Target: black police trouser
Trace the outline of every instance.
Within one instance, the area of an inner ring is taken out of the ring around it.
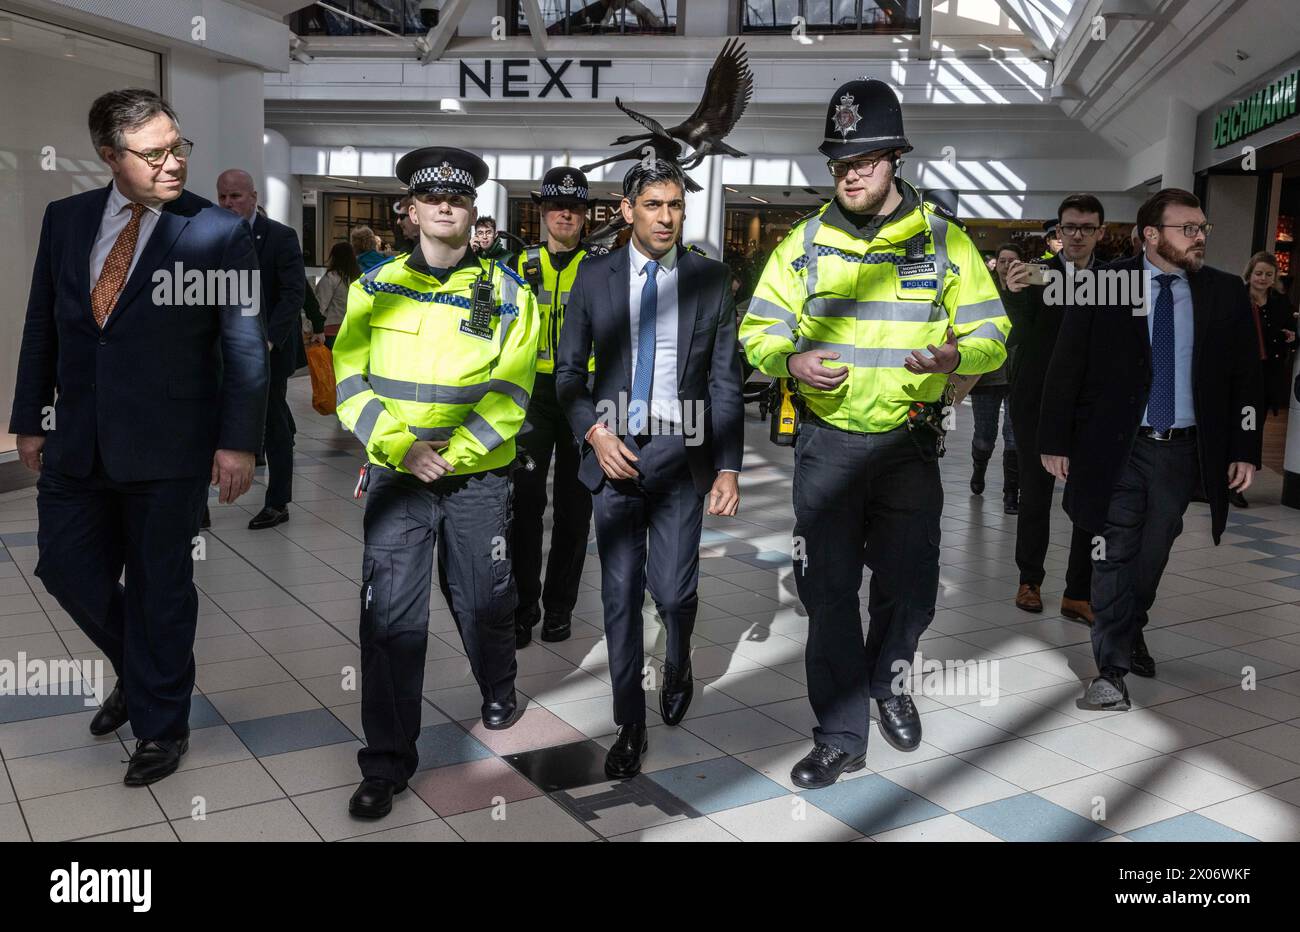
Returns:
[[[523,428],[517,437],[518,448],[535,462],[532,470],[519,469],[514,473],[515,495],[513,557],[519,605],[516,620],[533,626],[539,620],[538,599],[546,612],[567,616],[574,610],[586,554],[592,514],[592,495],[578,478],[579,457],[578,446],[556,396],[554,375],[538,372]],[[555,462],[553,489],[553,524],[544,588],[542,582],[543,518],[547,503],[547,478],[553,451]]]
[[[794,503],[794,569],[797,592],[809,615],[809,633],[805,654],[809,699],[818,722],[813,737],[855,755],[865,753],[870,717],[869,700],[890,698],[910,667],[920,638],[934,617],[939,575],[940,519],[943,497],[937,460],[925,461],[906,427],[882,433],[846,432],[823,426],[809,418],[801,425],[795,446]],[[872,571],[869,593],[869,628],[864,644],[859,598],[864,562]]]
[[[516,599],[508,548],[511,518],[511,482],[507,469],[448,478],[430,484],[382,467],[372,467],[365,511],[360,630],[362,677],[362,722],[367,746],[357,753],[362,775],[405,783],[417,769],[432,567],[436,543],[440,586],[457,624],[471,669],[485,701],[506,699],[513,689],[516,672],[513,620]]]
[[[1091,634],[1095,660],[1099,669],[1109,666],[1127,672],[1135,639],[1146,625],[1172,545],[1182,531],[1182,519],[1200,478],[1195,438],[1160,441],[1138,436],[1112,494],[1102,535],[1105,543],[1104,557],[1093,568],[1091,593],[1094,622]]]
[[[684,436],[660,433],[632,447],[639,457],[636,466],[641,475],[637,480],[605,480],[593,497],[598,548],[601,563],[603,616],[613,688],[614,724],[645,724],[643,605],[646,591],[650,591],[667,632],[666,661],[682,671],[690,662],[690,641],[698,608],[699,551],[705,500],[694,484],[686,459]]]
[[[193,539],[199,534],[199,518],[207,497],[207,476],[120,483],[107,476],[99,460],[86,478],[74,478],[45,465],[37,482],[38,544],[39,557],[35,572],[48,591],[110,662],[123,692],[134,736],[138,739],[171,740],[187,734],[195,672],[194,649],[198,602],[193,580]]]
[[[1046,576],[1045,563],[1049,540],[1055,477],[1042,466],[1035,430],[1023,422],[1014,425],[1018,445],[1020,498],[1016,529],[1016,560],[1020,574],[1020,583],[1041,586]],[[1093,570],[1091,558],[1092,534],[1073,525],[1065,582],[1064,597],[1088,601]]]
[[[284,508],[292,499],[293,458],[294,436],[296,426],[287,401],[287,383],[294,370],[296,359],[292,342],[283,347],[276,347],[270,353],[270,376],[264,446],[267,466],[267,490],[264,503],[267,507]]]

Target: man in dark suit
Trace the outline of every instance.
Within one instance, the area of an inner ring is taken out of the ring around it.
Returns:
[[[10,425],[23,463],[38,473],[38,578],[112,664],[118,682],[91,723],[92,734],[105,735],[130,721],[136,742],[124,782],[143,786],[173,773],[188,745],[188,718],[195,673],[193,649],[197,618],[192,549],[209,481],[220,489],[220,501],[232,502],[249,489],[263,427],[268,367],[265,332],[257,311],[256,257],[247,227],[229,213],[183,189],[191,143],[181,137],[173,109],[152,91],[134,89],[107,93],[96,100],[88,117],[94,146],[114,175],[110,186],[53,202],[46,209],[29,298]]]
[[[250,175],[241,169],[230,169],[220,175],[217,182],[218,204],[242,219],[251,229],[259,264],[262,295],[261,316],[268,335],[267,343],[270,354],[270,381],[266,416],[265,449],[268,477],[264,507],[249,523],[250,530],[270,528],[289,520],[288,505],[292,498],[293,450],[296,427],[287,400],[287,382],[296,369],[301,314],[306,288],[304,262],[296,235],[290,227],[269,219],[257,210],[258,195]]]
[[[1099,675],[1088,687],[1086,701],[1098,708],[1128,709],[1127,672],[1153,677],[1156,668],[1141,635],[1172,545],[1182,529],[1182,517],[1200,479],[1210,503],[1213,539],[1217,545],[1226,524],[1229,488],[1245,491],[1260,463],[1262,412],[1256,409],[1260,396],[1260,369],[1245,287],[1240,277],[1204,266],[1205,236],[1211,231],[1195,195],[1170,187],[1151,196],[1137,214],[1145,254],[1109,265],[1098,277],[1120,272],[1145,295],[1145,305],[1135,308],[1114,301],[1075,305],[1064,319],[1046,379],[1039,429],[1039,447],[1044,468],[1066,483],[1064,506],[1076,524],[1101,535],[1104,552],[1094,565],[1091,592],[1094,620],[1092,642]]]
[[[1012,322],[1011,340],[1016,348],[1012,367],[1009,406],[1020,463],[1020,497],[1016,531],[1016,560],[1020,574],[1015,603],[1023,611],[1042,613],[1041,587],[1046,576],[1045,561],[1048,548],[1055,478],[1042,468],[1039,457],[1037,429],[1047,370],[1063,319],[1070,309],[1066,304],[1046,302],[1046,287],[1028,284],[1029,266],[1017,260],[1008,266],[1004,305]],[[1095,249],[1104,232],[1104,207],[1092,194],[1071,194],[1058,206],[1059,232],[1065,245],[1043,263],[1059,279],[1077,270],[1097,268]],[[1073,529],[1060,611],[1062,616],[1091,625],[1093,620],[1090,602],[1091,566],[1091,534],[1076,525]]]
[[[556,392],[575,436],[583,438],[579,478],[592,491],[598,548],[601,560],[604,619],[614,691],[614,719],[620,731],[604,762],[608,776],[627,779],[639,773],[646,742],[642,604],[648,586],[667,630],[667,652],[660,689],[660,710],[667,725],[679,724],[694,694],[689,643],[696,613],[700,542],[705,498],[709,514],[734,516],[739,505],[738,478],[743,448],[743,406],[734,309],[727,267],[678,245],[684,212],[684,178],[676,165],[659,159],[651,166],[637,165],[625,176],[621,209],[633,232],[628,247],[584,261],[571,292],[556,365]],[[594,387],[588,386],[588,360],[595,347]]]

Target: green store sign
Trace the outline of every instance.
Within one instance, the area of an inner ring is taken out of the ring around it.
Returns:
[[[1223,147],[1295,115],[1297,111],[1297,90],[1300,83],[1300,68],[1221,110],[1214,122],[1213,136],[1215,148]]]

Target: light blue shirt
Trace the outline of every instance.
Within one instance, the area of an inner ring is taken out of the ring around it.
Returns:
[[[678,339],[677,248],[676,244],[659,261],[657,270],[656,327],[654,370],[650,399],[650,417],[659,419],[663,425],[680,425],[682,421],[678,401],[677,343]],[[629,379],[636,374],[641,295],[646,281],[646,265],[650,260],[629,241],[629,299],[632,372]]]
[[[1193,309],[1191,291],[1186,272],[1180,268],[1168,273],[1176,276],[1170,284],[1172,294],[1175,337],[1175,407],[1174,428],[1184,428],[1196,425],[1192,388],[1192,377],[1194,338]],[[1161,287],[1154,277],[1165,273],[1150,262],[1144,254],[1143,267],[1150,276],[1149,312],[1147,318],[1149,339],[1153,332],[1156,302]],[[1144,411],[1142,426],[1151,426],[1147,415]]]

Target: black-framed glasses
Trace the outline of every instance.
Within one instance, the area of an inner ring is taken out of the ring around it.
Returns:
[[[1156,225],[1162,228],[1174,228],[1181,229],[1183,233],[1187,238],[1194,239],[1198,231],[1207,237],[1212,231],[1214,224],[1207,222],[1199,224],[1188,223],[1179,225],[1173,224],[1162,224]]]
[[[153,168],[160,168],[165,164],[167,155],[171,154],[178,162],[185,162],[192,151],[195,144],[191,141],[184,139],[174,146],[140,151],[124,147],[126,151],[136,155],[141,158]]]
[[[1098,225],[1087,224],[1083,225],[1069,224],[1062,224],[1058,226],[1058,230],[1062,235],[1069,236],[1080,235],[1087,237],[1094,235],[1100,228]]]
[[[865,177],[872,175],[878,164],[891,156],[892,152],[887,152],[877,156],[857,158],[850,160],[828,160],[827,165],[830,174],[837,179],[845,177],[851,168],[857,175]]]

